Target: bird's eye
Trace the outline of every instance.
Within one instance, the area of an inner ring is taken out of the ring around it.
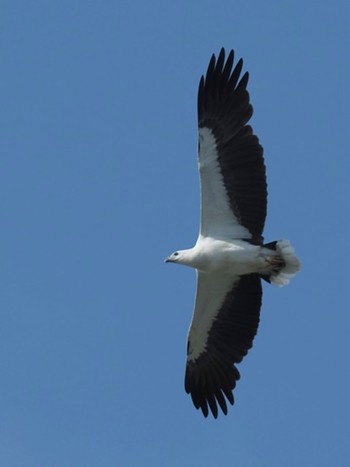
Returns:
[[[175,251],[174,256],[178,256],[179,254],[180,253],[176,252]]]

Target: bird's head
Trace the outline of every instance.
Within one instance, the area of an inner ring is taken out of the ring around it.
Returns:
[[[182,252],[180,251],[176,251],[173,253],[164,260],[167,264],[169,262],[176,263],[181,263]]]
[[[176,251],[164,260],[166,263],[169,262],[180,264],[187,266],[193,267],[197,267],[197,263],[194,260],[194,256],[193,249],[189,249],[185,250],[180,250]]]

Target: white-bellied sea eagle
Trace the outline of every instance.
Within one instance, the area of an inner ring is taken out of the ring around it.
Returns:
[[[198,160],[201,194],[201,213],[199,237],[193,248],[174,252],[164,261],[181,264],[197,269],[197,288],[194,313],[189,331],[185,380],[185,391],[189,393],[196,408],[201,410],[206,418],[211,410],[214,417],[218,417],[218,407],[227,415],[227,402],[234,404],[233,390],[240,375],[236,367],[251,347],[258,328],[262,296],[261,279],[280,286],[287,284],[300,268],[300,263],[287,239],[264,244],[263,235],[267,204],[267,189],[263,149],[248,123],[253,113],[247,89],[248,73],[240,77],[243,63],[241,58],[234,67],[234,51],[230,52],[225,62],[225,52],[223,48],[217,58],[212,54],[206,75],[201,77],[198,93],[198,116],[199,138]]]

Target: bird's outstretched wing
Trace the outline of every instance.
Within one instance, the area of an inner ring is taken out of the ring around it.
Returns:
[[[218,416],[218,406],[227,415],[227,399],[233,405],[234,399],[232,392],[240,376],[235,364],[240,362],[251,347],[258,328],[262,295],[261,280],[257,274],[238,276],[224,275],[216,273],[204,273],[198,272],[196,302],[188,339],[188,349],[185,380],[185,391],[191,395],[194,404],[197,409],[201,409],[206,418],[210,410],[215,418]]]
[[[234,54],[231,50],[225,62],[225,52],[223,48],[217,59],[214,54],[210,61],[206,75],[201,77],[198,93],[199,150],[198,155],[201,189],[201,218],[200,235],[226,239],[246,239],[256,243],[262,243],[262,234],[266,215],[267,193],[263,150],[251,128],[247,123],[252,115],[253,111],[246,88],[248,80],[247,72],[240,78],[243,62],[241,58],[233,69]]]

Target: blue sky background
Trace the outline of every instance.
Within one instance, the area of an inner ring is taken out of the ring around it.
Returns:
[[[348,1],[165,1],[141,2],[62,0],[2,0],[0,22],[0,203],[1,242],[0,281],[0,463],[2,467],[231,466],[262,467],[311,465],[321,467],[347,466],[350,453],[349,285],[350,173],[349,112],[350,94],[349,27],[350,5]],[[265,285],[261,325],[252,351],[240,366],[242,377],[235,393],[236,403],[227,417],[203,419],[183,390],[186,341],[195,292],[195,272],[162,262],[175,249],[191,247],[197,238],[199,214],[196,103],[198,80],[205,71],[211,54],[223,47],[235,49],[250,74],[249,88],[255,111],[252,124],[265,149],[269,188],[269,208],[265,239],[290,238],[303,262],[303,271],[283,290]]]

